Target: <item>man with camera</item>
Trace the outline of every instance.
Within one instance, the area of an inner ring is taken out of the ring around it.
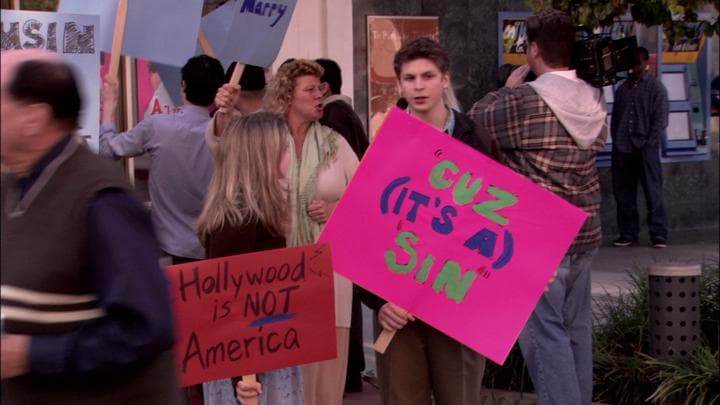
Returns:
[[[616,93],[611,122],[611,132],[613,143],[611,172],[612,170],[613,190],[617,207],[617,222],[620,236],[612,244],[617,247],[630,246],[638,240],[639,224],[637,205],[637,186],[639,181],[643,189],[646,201],[648,229],[652,246],[656,248],[665,248],[667,243],[667,221],[663,202],[662,183],[662,168],[660,160],[659,148],[663,133],[668,124],[668,96],[664,85],[647,71],[649,56],[647,49],[641,47],[637,49],[635,64],[629,71],[629,77],[621,84]]]
[[[540,299],[518,340],[541,404],[590,404],[592,399],[591,296],[590,272],[591,262],[601,242],[600,221],[600,187],[595,162],[597,152],[603,149],[607,136],[606,116],[607,108],[601,91],[582,81],[570,67],[575,38],[575,27],[569,16],[556,10],[548,10],[529,17],[527,21],[528,46],[527,50],[528,64],[517,69],[510,75],[504,88],[488,94],[474,105],[468,113],[477,124],[478,136],[493,136],[498,142],[506,165],[541,186],[586,211],[589,216],[557,269],[557,276]],[[530,70],[538,76],[533,82],[523,83]]]

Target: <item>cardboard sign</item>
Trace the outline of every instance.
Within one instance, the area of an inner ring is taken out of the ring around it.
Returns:
[[[235,60],[247,64],[266,67],[273,63],[281,46],[296,4],[296,0],[261,1],[251,0],[231,0],[202,18],[201,29],[205,34],[210,45],[223,65],[227,67]],[[197,49],[201,48],[198,42]]]
[[[299,247],[266,251],[201,261],[167,267],[166,274],[170,281],[177,331],[176,353],[180,378],[183,386],[329,359],[336,356],[333,280],[330,252],[328,245],[309,245]]]
[[[391,112],[361,164],[320,237],[320,241],[331,243],[336,271],[383,298],[398,305],[434,327],[498,363],[503,362],[548,282],[587,216],[585,212],[447,135],[438,131],[395,107]]]
[[[123,41],[122,54],[176,66],[183,66],[190,57],[194,56],[195,48],[202,10],[203,0],[129,0],[128,9]],[[119,0],[62,0],[58,8],[58,12],[93,14],[100,15],[100,28],[99,49],[105,52],[111,52],[115,21]]]
[[[43,49],[57,53],[74,68],[76,80],[82,100],[82,107],[79,134],[87,141],[89,148],[96,152],[99,146],[100,76],[100,52],[97,46],[99,20],[97,16],[30,11],[1,10],[2,32],[1,51],[17,49]]]

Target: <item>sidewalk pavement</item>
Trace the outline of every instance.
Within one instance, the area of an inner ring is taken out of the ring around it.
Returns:
[[[592,294],[595,299],[606,295],[617,296],[629,289],[630,274],[645,275],[649,265],[666,262],[702,264],[708,262],[717,262],[720,254],[720,244],[717,229],[687,236],[675,244],[671,242],[666,249],[655,249],[643,240],[634,246],[620,248],[609,246],[601,247],[593,262],[592,271]],[[363,320],[366,368],[365,375],[376,375],[375,360],[373,349],[372,312],[363,305]],[[366,382],[362,393],[347,394],[342,405],[381,405],[378,388]],[[531,405],[535,403],[534,395],[525,394],[521,399],[511,397],[505,393],[497,393],[491,401],[489,393],[487,404],[504,404]]]

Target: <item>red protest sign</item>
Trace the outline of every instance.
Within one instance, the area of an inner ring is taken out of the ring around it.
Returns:
[[[329,245],[309,245],[199,261],[167,267],[166,273],[170,282],[176,325],[176,355],[181,384],[185,386],[218,379],[254,373],[333,358],[336,357],[333,279]]]

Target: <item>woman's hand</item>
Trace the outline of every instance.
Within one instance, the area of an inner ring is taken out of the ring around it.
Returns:
[[[217,111],[220,113],[231,113],[235,107],[237,101],[239,97],[240,86],[237,84],[224,83],[218,90],[215,97],[214,101],[219,110]]]
[[[413,321],[416,319],[405,310],[392,303],[388,302],[381,307],[378,313],[378,318],[379,322],[383,328],[388,331],[395,331],[404,327],[408,321]]]
[[[337,202],[332,203],[321,200],[313,200],[308,207],[307,212],[311,219],[319,224],[324,224],[328,220],[334,209],[337,204]]]
[[[235,389],[236,397],[239,402],[244,405],[249,403],[248,401],[256,398],[262,394],[262,384],[256,381],[251,383],[240,380],[236,383]]]

